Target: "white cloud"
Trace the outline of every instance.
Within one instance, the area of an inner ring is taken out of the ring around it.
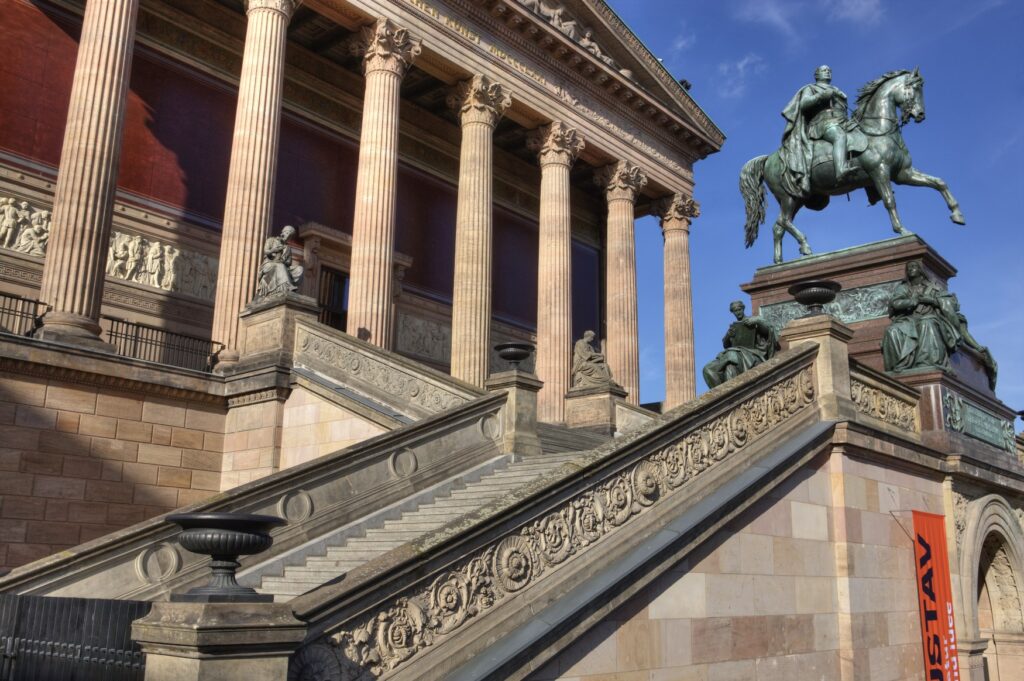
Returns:
[[[735,13],[736,17],[744,21],[763,24],[778,31],[789,38],[797,38],[800,34],[796,25],[800,20],[816,22],[825,19],[863,25],[873,25],[879,21],[884,12],[883,0],[739,0]],[[991,2],[1001,2],[1005,0],[987,0]]]
[[[796,37],[797,33],[793,23],[794,16],[802,7],[803,3],[797,0],[743,0],[737,11],[737,15],[740,19],[755,23],[762,23],[778,30],[789,37]]]
[[[685,22],[681,27],[679,32],[673,41],[670,51],[671,56],[676,57],[682,52],[694,46],[697,40],[696,32],[687,29]]]
[[[767,67],[767,63],[758,54],[749,53],[737,61],[720,63],[718,67],[718,93],[722,98],[733,99],[741,97],[745,94],[750,77],[764,71]]]
[[[883,13],[882,0],[824,0],[824,5],[828,12],[829,18],[835,20],[845,20],[856,24],[871,25],[879,21]]]

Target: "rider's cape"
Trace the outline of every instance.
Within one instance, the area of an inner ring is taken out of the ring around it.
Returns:
[[[782,179],[783,186],[787,193],[796,197],[804,197],[810,193],[810,164],[812,149],[812,142],[808,134],[808,120],[802,109],[803,100],[823,90],[825,86],[812,83],[801,88],[793,97],[783,110],[782,115],[787,121],[779,154],[785,168]]]

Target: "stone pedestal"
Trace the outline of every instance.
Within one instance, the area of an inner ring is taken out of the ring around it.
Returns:
[[[883,371],[880,341],[889,323],[888,303],[894,288],[904,279],[906,263],[916,260],[921,261],[928,276],[944,286],[956,273],[955,268],[919,237],[915,235],[891,239],[842,250],[805,257],[785,263],[759,268],[751,281],[740,287],[751,296],[752,313],[761,316],[780,329],[789,321],[805,314],[805,309],[788,294],[788,288],[798,282],[816,279],[832,279],[843,286],[835,301],[827,306],[828,312],[850,327],[854,333],[849,350],[852,358],[878,371]]]
[[[306,296],[293,293],[286,296],[272,298],[248,304],[240,315],[242,330],[240,345],[241,346],[240,369],[253,364],[273,363],[290,365],[294,354],[295,328],[297,321],[302,320],[312,323],[316,321],[319,308],[315,299]]]
[[[780,333],[780,341],[784,350],[808,343],[815,343],[820,347],[815,362],[815,375],[817,400],[822,406],[822,418],[831,420],[852,419],[856,418],[856,411],[851,400],[851,389],[849,343],[854,334],[852,329],[830,315],[822,314],[791,320]]]
[[[54,201],[51,231],[39,299],[50,307],[36,336],[43,339],[76,344],[98,350],[112,352],[112,346],[100,340],[99,320],[125,116],[127,91],[135,37],[138,0],[90,0],[86,5],[72,87]]]
[[[392,309],[399,124],[400,88],[403,77],[421,49],[420,41],[411,38],[406,30],[381,17],[373,25],[363,30],[361,45],[366,85],[359,150],[353,226],[351,270],[347,332],[352,335],[386,349],[391,349],[394,331]]]
[[[617,405],[625,401],[628,393],[620,386],[610,385],[605,387],[573,388],[566,393],[566,425],[572,428],[582,428],[608,435],[614,435],[617,430]]]
[[[239,358],[239,312],[254,296],[264,240],[269,231],[273,210],[288,23],[299,0],[250,0],[247,4],[248,21],[238,96],[226,195],[212,333],[212,339],[225,345],[218,357],[219,363],[230,364]]]
[[[486,382],[486,389],[490,391],[506,391],[509,397],[501,413],[502,421],[502,451],[519,456],[541,455],[542,451],[537,429],[537,394],[544,384],[533,374],[517,369],[493,374]]]
[[[146,656],[146,681],[276,681],[287,678],[289,657],[298,647],[306,635],[306,624],[295,618],[289,605],[260,603],[212,604],[157,602],[147,616],[133,623],[132,636]]]
[[[455,266],[453,289],[451,375],[479,387],[483,387],[489,371],[493,249],[492,245],[493,131],[498,121],[511,104],[511,96],[505,87],[481,74],[459,84],[448,103],[459,112],[462,130],[456,223]]]

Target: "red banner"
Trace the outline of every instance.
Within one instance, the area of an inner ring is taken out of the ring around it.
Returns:
[[[945,528],[944,516],[928,513],[913,511],[917,583],[919,598],[924,655],[925,681],[960,681],[959,665]]]

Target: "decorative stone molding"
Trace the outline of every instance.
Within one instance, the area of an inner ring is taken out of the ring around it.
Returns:
[[[662,230],[675,229],[688,229],[691,221],[700,216],[700,205],[692,197],[677,193],[656,201],[653,206],[653,212],[659,217]]]
[[[303,0],[245,0],[246,10],[247,14],[258,10],[270,10],[279,12],[290,18]]]
[[[462,125],[478,123],[494,127],[511,104],[511,95],[506,87],[481,74],[476,74],[472,78],[459,82],[447,100],[449,107],[458,112]]]
[[[916,402],[898,396],[876,386],[871,385],[851,375],[851,399],[858,412],[885,422],[907,432],[918,432],[917,409]]]
[[[398,27],[385,17],[379,17],[373,24],[362,29],[360,39],[351,45],[353,53],[363,57],[364,75],[376,71],[387,71],[402,77],[422,50],[421,41],[412,37],[407,29]]]
[[[603,167],[595,173],[595,182],[605,190],[607,201],[625,200],[635,202],[638,194],[648,182],[646,174],[637,166],[627,161],[620,161],[614,164]]]
[[[427,382],[396,365],[388,364],[374,357],[368,352],[359,352],[327,337],[312,333],[307,328],[300,328],[297,339],[298,361],[303,354],[345,372],[347,380],[355,384],[364,384],[383,394],[394,396],[433,413],[443,411],[465,402],[466,398],[458,394]]]
[[[624,469],[617,470],[569,498],[544,516],[497,539],[440,574],[428,576],[388,602],[360,617],[358,621],[313,643],[323,670],[337,669],[339,679],[343,669],[366,671],[368,678],[375,678],[404,666],[420,651],[458,630],[467,622],[482,615],[600,543],[605,538],[670,497],[681,493],[682,486],[744,449],[749,442],[806,409],[814,399],[812,368],[804,368],[734,407],[728,412],[679,435],[675,442],[646,455]],[[293,668],[292,680],[309,681],[319,677],[308,661]]]
[[[247,406],[260,403],[274,401],[283,402],[287,400],[291,392],[290,388],[278,387],[267,389],[231,397],[227,401],[229,409]]]
[[[557,164],[571,167],[578,155],[585,146],[585,142],[580,132],[575,128],[570,127],[559,121],[543,126],[531,132],[527,139],[527,148],[538,154],[540,165]]]
[[[871,319],[888,317],[888,303],[899,281],[892,281],[868,286],[845,289],[839,292],[834,301],[824,306],[826,312],[846,324],[850,324]],[[761,306],[758,314],[779,331],[789,322],[806,314],[806,308],[794,301],[784,302]]]
[[[963,536],[967,523],[967,512],[971,499],[954,487],[951,491],[953,503],[953,519],[956,543],[959,551],[962,545]]]

